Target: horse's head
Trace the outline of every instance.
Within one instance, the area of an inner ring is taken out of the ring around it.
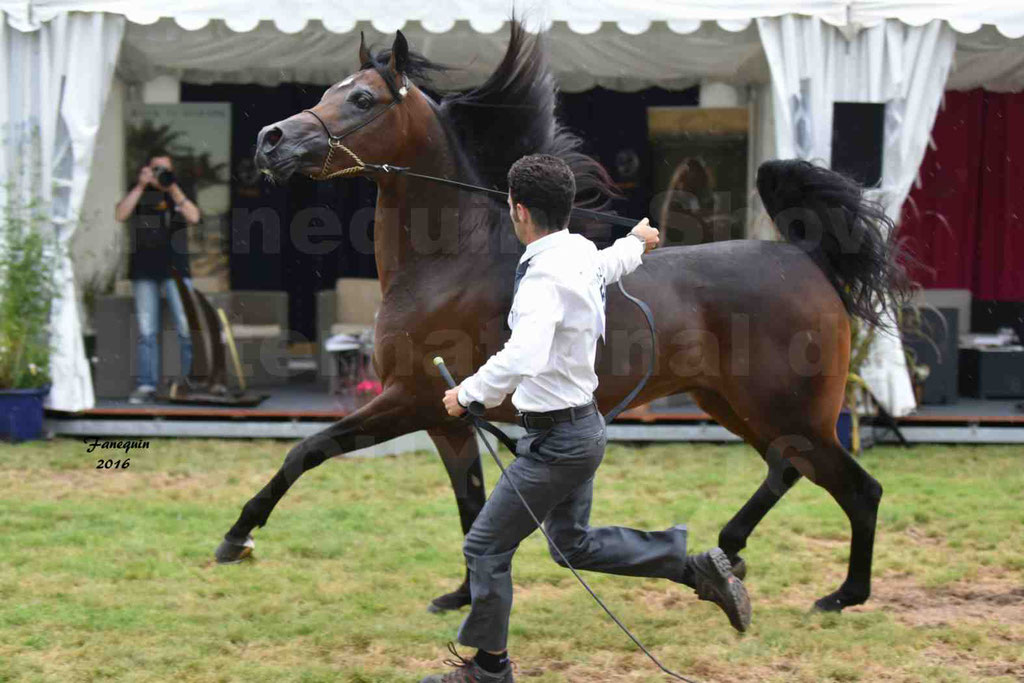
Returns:
[[[354,175],[359,175],[362,162],[407,165],[408,144],[418,128],[411,110],[421,113],[427,99],[408,79],[407,71],[410,63],[408,43],[399,30],[387,60],[376,60],[361,40],[359,51],[360,69],[327,89],[317,106],[262,128],[257,139],[255,161],[257,169],[276,180],[286,180],[296,171],[315,179]]]

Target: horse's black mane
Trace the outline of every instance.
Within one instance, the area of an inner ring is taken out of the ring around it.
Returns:
[[[556,118],[557,87],[550,71],[543,36],[530,34],[513,18],[508,47],[502,61],[485,83],[469,91],[440,93],[439,115],[461,146],[472,167],[471,171],[483,185],[503,191],[507,186],[507,171],[516,160],[525,155],[541,153],[557,156],[565,160],[574,172],[577,189],[576,204],[602,205],[617,193],[607,172],[599,163],[581,151],[582,141],[562,125]],[[450,69],[437,64],[410,50],[405,74],[430,93],[432,76]],[[376,69],[394,93],[397,89],[393,76],[388,68],[391,51],[385,50],[372,55],[371,63],[363,67]]]

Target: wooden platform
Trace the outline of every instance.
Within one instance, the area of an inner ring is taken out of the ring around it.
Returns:
[[[76,414],[76,416],[114,417],[150,417],[183,418],[193,417],[235,419],[291,419],[338,420],[356,410],[355,400],[347,396],[329,395],[326,390],[312,385],[299,384],[280,387],[265,391],[271,396],[255,408],[246,408],[165,404],[132,405],[126,400],[101,399],[93,409]],[[963,398],[953,405],[921,405],[914,414],[899,419],[900,424],[1024,424],[1024,413],[1016,407],[1022,401]],[[694,403],[686,401],[682,405],[671,407],[648,406],[624,411],[616,421],[645,423],[708,422],[712,418]]]
[[[133,405],[124,400],[101,400],[94,409],[75,414],[47,413],[47,427],[52,433],[81,436],[104,435],[133,436],[200,436],[236,438],[302,438],[353,412],[357,406],[351,397],[329,395],[325,389],[313,384],[294,384],[271,390],[269,398],[257,407],[247,408],[164,404]],[[913,442],[1024,443],[1024,415],[1013,400],[991,401],[964,398],[952,405],[921,406],[915,414],[899,419],[899,425]],[[609,429],[609,438],[613,440],[646,441],[733,441],[735,437],[717,424],[695,404],[681,396],[657,401],[650,405],[622,413]],[[879,430],[881,440],[889,438]]]

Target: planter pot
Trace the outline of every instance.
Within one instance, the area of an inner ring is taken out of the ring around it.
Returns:
[[[26,389],[0,389],[0,440],[7,440],[15,442],[38,439],[42,434],[43,414],[43,400],[51,388],[47,386],[42,388]]]
[[[870,423],[862,416],[859,422],[858,434],[855,442],[852,417],[848,408],[843,408],[837,421],[837,435],[842,446],[853,455],[857,455],[874,446],[873,430],[869,428]]]
[[[847,408],[843,408],[838,418],[836,427],[837,435],[842,446],[848,451],[853,453],[853,445],[852,420],[850,412]]]

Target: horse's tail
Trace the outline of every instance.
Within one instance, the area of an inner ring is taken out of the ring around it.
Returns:
[[[848,177],[802,160],[773,160],[760,165],[757,175],[757,188],[768,214],[786,240],[802,248],[819,265],[839,294],[848,313],[877,327],[891,328],[895,315],[910,293],[910,282],[902,263],[907,258],[895,239],[894,224],[879,204],[866,198],[862,187]]]

